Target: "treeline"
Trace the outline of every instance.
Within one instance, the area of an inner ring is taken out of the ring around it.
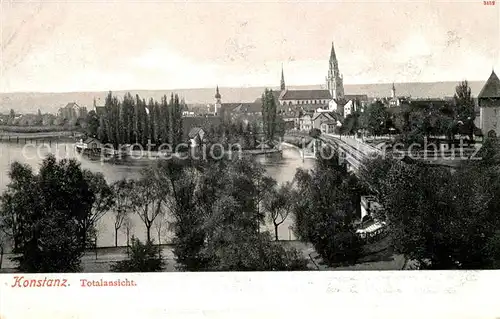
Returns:
[[[172,145],[177,145],[183,141],[182,116],[182,112],[186,107],[185,103],[179,99],[177,94],[172,94],[169,100],[165,94],[159,102],[151,99],[147,102],[136,94],[135,99],[130,93],[126,93],[124,97],[121,101],[110,92],[106,98],[104,108],[104,113],[100,116],[99,123],[97,130],[97,136],[101,142],[112,144],[115,148],[119,145],[137,143],[146,148],[149,140],[153,144],[159,145],[165,143]]]
[[[241,146],[242,149],[251,149],[255,148],[263,137],[261,125],[255,121],[248,123],[237,120],[230,123],[223,123],[217,126],[212,126],[208,131],[206,137],[208,144],[217,143],[226,147],[237,144]]]
[[[356,111],[346,117],[338,133],[347,134],[355,134],[362,130],[372,135],[398,134],[399,141],[407,144],[416,143],[422,143],[424,139],[433,136],[445,136],[450,141],[454,140],[455,135],[465,135],[472,141],[478,129],[474,126],[475,112],[475,104],[467,81],[463,81],[456,86],[456,91],[453,100],[440,102],[440,105],[434,105],[430,102],[422,101],[413,101],[408,104],[396,107],[388,107],[379,100],[367,106],[363,112]]]
[[[500,265],[500,217],[498,213],[500,208],[500,185],[498,141],[487,139],[477,157],[482,159],[474,160],[452,171],[448,168],[405,163],[387,157],[374,159],[366,162],[361,171],[361,179],[366,186],[370,188],[385,209],[374,217],[387,222],[389,232],[396,252],[403,254],[419,269],[498,269]]]

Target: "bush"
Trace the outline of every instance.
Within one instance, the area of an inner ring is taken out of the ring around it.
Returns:
[[[165,265],[165,263],[162,258],[161,254],[151,241],[144,244],[140,241],[134,237],[130,240],[132,241],[130,259],[118,262],[111,266],[111,272],[154,272],[161,271]]]
[[[299,271],[308,269],[308,261],[299,251],[293,248],[284,248],[281,243],[272,241],[268,232],[257,235],[250,235],[245,239],[237,241],[226,242],[223,244],[219,244],[206,248],[203,255],[211,262],[207,270],[224,271]]]

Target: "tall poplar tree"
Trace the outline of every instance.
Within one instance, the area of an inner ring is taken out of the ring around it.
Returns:
[[[274,98],[273,91],[266,89],[262,97],[262,112],[264,131],[265,137],[268,142],[273,140],[276,133],[277,127],[276,129],[277,123],[277,109],[276,102]]]

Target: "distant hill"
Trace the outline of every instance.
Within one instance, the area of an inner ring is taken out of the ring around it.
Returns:
[[[98,104],[103,104],[107,91],[100,92],[43,93],[34,92],[24,93],[0,93],[0,112],[5,113],[12,109],[20,113],[35,113],[39,109],[44,113],[53,113],[70,102],[75,102],[81,106],[86,106],[89,110],[93,108],[93,99],[96,98]],[[122,98],[126,92],[137,94],[146,99],[152,98],[158,100],[165,94],[177,93],[184,98],[187,104],[199,104],[214,103],[215,88],[199,88],[197,89],[162,90],[144,90],[116,91],[112,93]],[[417,98],[435,98],[453,95],[458,82],[411,83],[395,83],[397,94],[401,96],[411,96]],[[265,87],[229,88],[220,87],[223,102],[252,102],[263,93]],[[371,97],[383,97],[390,96],[392,83],[384,84],[345,85],[345,94],[365,94]],[[486,81],[475,81],[470,83],[472,94],[476,97]],[[290,87],[290,89],[320,89],[320,84],[310,86],[302,86]]]

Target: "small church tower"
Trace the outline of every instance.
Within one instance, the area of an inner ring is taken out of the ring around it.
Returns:
[[[217,116],[218,112],[218,110],[220,110],[222,105],[221,104],[221,97],[218,86],[217,84],[215,97],[214,112],[214,116]]]
[[[500,80],[493,70],[490,76],[483,87],[478,96],[478,102],[480,109],[480,127],[484,135],[490,137],[500,137]]]
[[[396,97],[396,91],[394,81],[392,84],[391,95],[392,99],[395,99]]]
[[[284,77],[283,64],[282,67],[281,77],[280,88],[282,94],[286,89],[285,81]]]

